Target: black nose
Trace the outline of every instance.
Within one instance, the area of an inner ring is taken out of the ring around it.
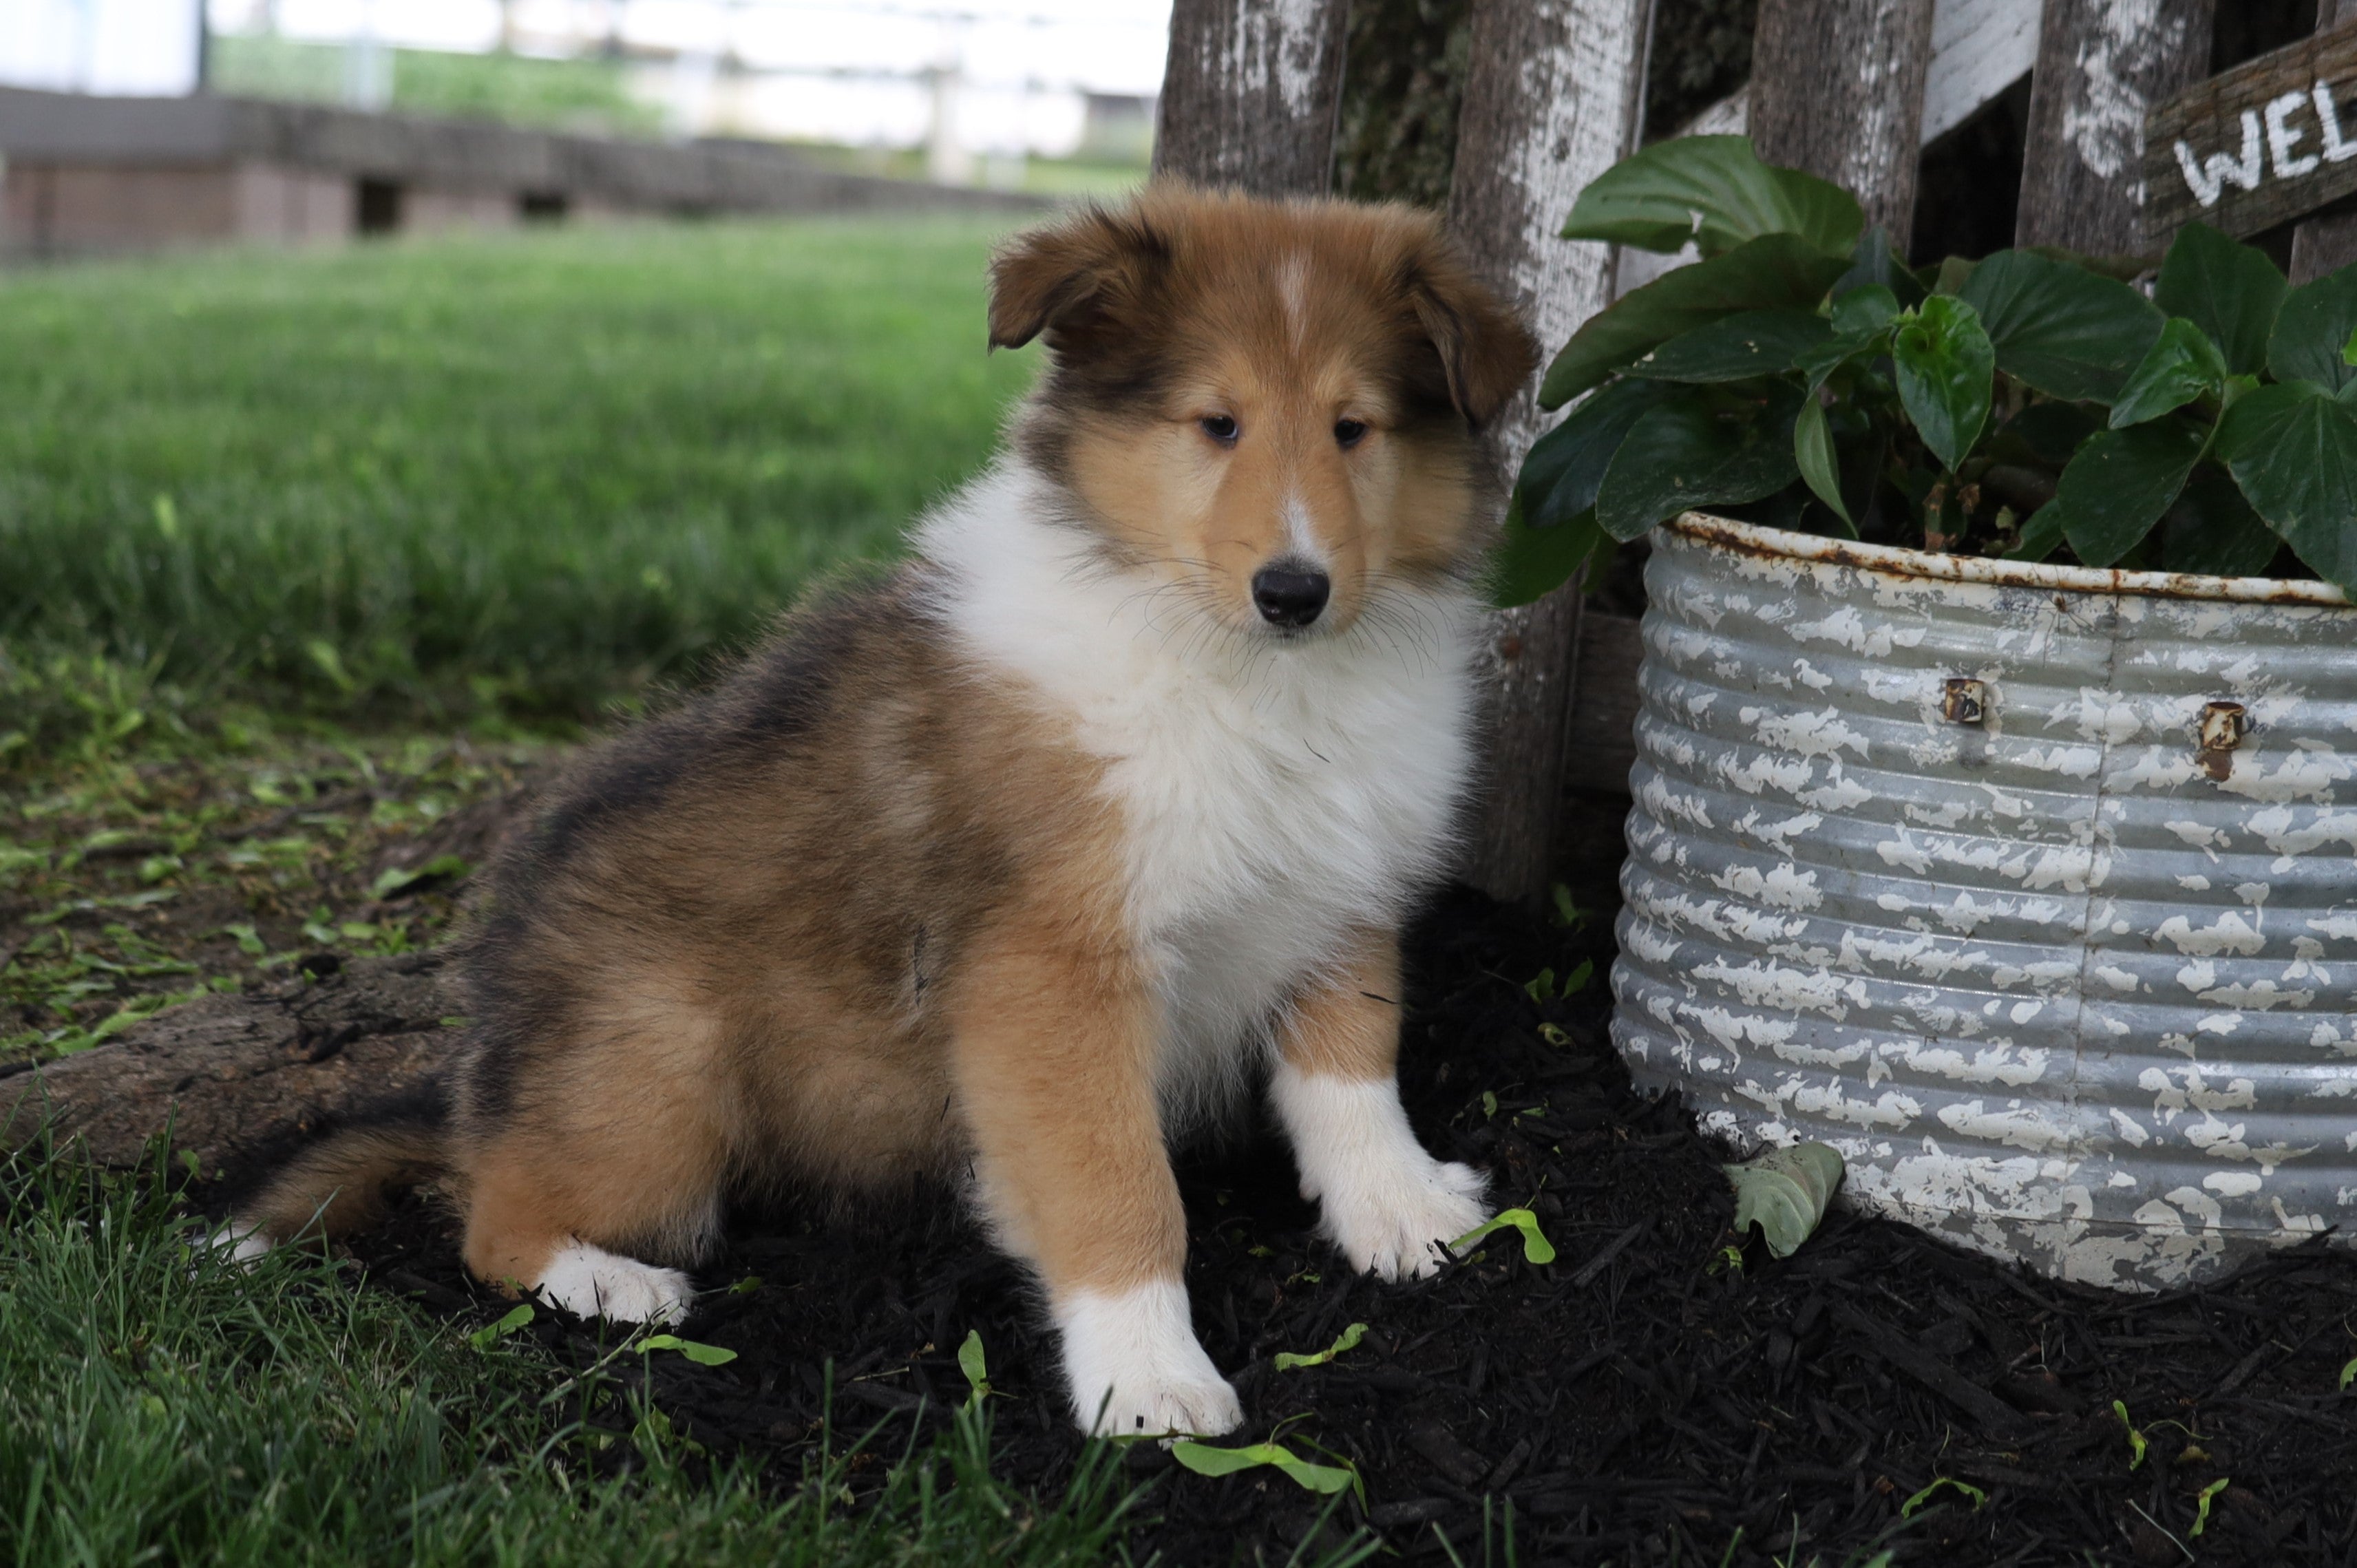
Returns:
[[[1326,573],[1283,564],[1263,568],[1254,577],[1252,585],[1254,601],[1265,619],[1275,626],[1302,628],[1315,622],[1329,600],[1331,584]]]

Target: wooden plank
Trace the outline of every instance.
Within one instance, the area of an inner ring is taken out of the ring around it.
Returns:
[[[2357,212],[2322,214],[2302,222],[2295,231],[2290,269],[2293,283],[2306,283],[2357,263]],[[2357,22],[2357,0],[2319,0],[2317,27],[2319,30]]]
[[[1569,793],[1626,798],[1631,794],[1630,771],[1635,762],[1634,724],[1640,705],[1638,674],[1642,657],[1641,623],[1634,618],[1589,611],[1581,620],[1574,703],[1566,736],[1566,760],[1563,786]]]
[[[1966,122],[2033,69],[2039,48],[2041,0],[1935,0],[1932,33],[1932,56],[1926,77],[1919,145],[1927,145]]]
[[[2147,249],[2144,227],[2146,117],[2148,105],[2197,81],[2208,70],[2216,0],[2046,0],[2027,138],[2016,242],[2062,246],[2091,253],[2130,254]]]
[[[1494,284],[1522,303],[1528,321],[1549,354],[1609,299],[1613,254],[1603,245],[1562,241],[1556,234],[1579,190],[1620,158],[1633,142],[1650,0],[1475,0],[1470,58],[1448,213],[1450,228]],[[1558,822],[1568,702],[1576,674],[1581,596],[1575,584],[1534,606],[1500,614],[1492,628],[1497,673],[1491,751],[1491,789],[1476,834],[1469,878],[1496,897],[1534,902],[1548,891]],[[1510,472],[1551,418],[1536,410],[1534,384],[1494,422],[1495,437]]]
[[[1757,25],[1749,118],[1754,144],[1765,162],[1804,169],[1838,183],[1857,194],[1871,223],[1879,224],[1903,246],[1910,231],[1933,15],[1932,0],[1880,0],[1876,4],[1825,4],[1821,0],[1762,0]]]
[[[2143,171],[2148,195],[2144,227],[2148,245],[2162,246],[2181,224],[2195,218],[2237,236],[2253,234],[2301,216],[2357,190],[2357,27],[2341,27],[2276,49],[2155,104],[2147,120]]]
[[[1322,196],[1329,192],[1349,0],[1177,0],[1172,11],[1166,73],[1158,104],[1154,175],[1268,196]]]

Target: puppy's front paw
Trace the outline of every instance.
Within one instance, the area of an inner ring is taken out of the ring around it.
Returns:
[[[1214,1367],[1191,1331],[1183,1283],[1169,1280],[1112,1293],[1075,1292],[1058,1305],[1054,1315],[1063,1337],[1064,1359],[1077,1421],[1084,1431],[1110,1436],[1217,1435],[1234,1430],[1243,1419],[1236,1393]]]
[[[1413,1160],[1404,1159],[1346,1187],[1329,1186],[1323,1197],[1322,1228],[1359,1272],[1372,1272],[1387,1280],[1426,1276],[1437,1271],[1444,1258],[1439,1246],[1467,1233],[1490,1217],[1483,1197],[1486,1183],[1482,1175],[1465,1165],[1436,1161],[1418,1148]]]
[[[678,1271],[651,1265],[578,1241],[559,1251],[545,1268],[535,1292],[554,1305],[583,1318],[602,1317],[614,1322],[674,1325],[685,1319],[692,1291],[689,1277]]]
[[[1392,1079],[1356,1079],[1304,1071],[1283,1062],[1273,1078],[1272,1096],[1295,1145],[1305,1197],[1321,1202],[1321,1230],[1341,1249],[1354,1268],[1390,1279],[1430,1274],[1443,1260],[1438,1243],[1452,1241],[1488,1219],[1482,1175],[1463,1165],[1436,1161],[1414,1137]]]

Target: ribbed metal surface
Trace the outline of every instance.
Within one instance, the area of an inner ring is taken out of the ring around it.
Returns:
[[[1654,533],[1613,1030],[1639,1081],[1680,1090],[1714,1130],[1741,1144],[1823,1139],[1845,1154],[1851,1200],[2063,1277],[2126,1288],[2156,1288],[2212,1274],[2244,1250],[2357,1225],[2357,612],[2326,590],[1950,562],[1951,581],[1910,575],[1916,556],[1691,518]],[[2250,732],[2223,757],[2198,752],[2203,710],[2213,701],[2242,704]],[[1961,725],[1943,711],[1948,680],[1980,681],[1984,722]]]

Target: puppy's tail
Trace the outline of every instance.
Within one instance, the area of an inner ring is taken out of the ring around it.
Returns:
[[[241,1241],[249,1237],[270,1244],[308,1234],[336,1238],[368,1227],[382,1218],[390,1197],[450,1168],[447,1111],[438,1098],[386,1109],[364,1123],[339,1130],[302,1150],[234,1208],[230,1233]]]

